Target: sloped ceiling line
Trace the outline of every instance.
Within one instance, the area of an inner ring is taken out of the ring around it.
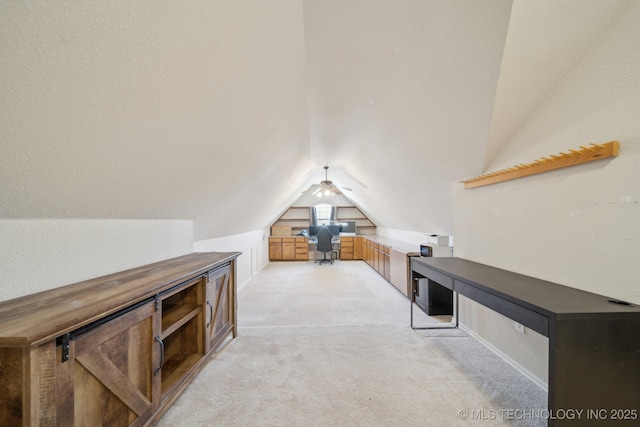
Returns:
[[[543,102],[545,98],[581,60],[598,39],[631,4],[633,0],[613,0],[604,2],[600,0],[539,0],[535,1],[515,0],[513,4],[500,74],[483,171],[500,167],[502,157],[513,157],[513,146],[504,151],[506,143],[517,135],[519,130]]]

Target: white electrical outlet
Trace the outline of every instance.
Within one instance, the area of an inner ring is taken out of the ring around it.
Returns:
[[[524,334],[525,330],[525,328],[522,324],[515,322],[515,327],[516,331],[517,331]]]

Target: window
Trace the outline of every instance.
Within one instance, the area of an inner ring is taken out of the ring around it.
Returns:
[[[313,225],[321,226],[322,225],[330,225],[336,221],[336,208],[328,203],[321,203],[313,206],[312,211]]]

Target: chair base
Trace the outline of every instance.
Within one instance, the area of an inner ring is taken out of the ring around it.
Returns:
[[[333,264],[334,260],[335,259],[330,258],[329,260],[327,257],[327,252],[324,252],[324,256],[323,259],[315,260],[315,263],[323,264],[324,263],[329,263]]]

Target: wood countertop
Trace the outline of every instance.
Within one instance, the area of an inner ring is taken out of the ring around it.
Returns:
[[[242,252],[196,252],[186,255],[65,286],[5,301],[0,303],[0,345],[23,346],[44,341],[90,323],[103,317],[142,301],[198,275],[203,274],[238,257]]]

